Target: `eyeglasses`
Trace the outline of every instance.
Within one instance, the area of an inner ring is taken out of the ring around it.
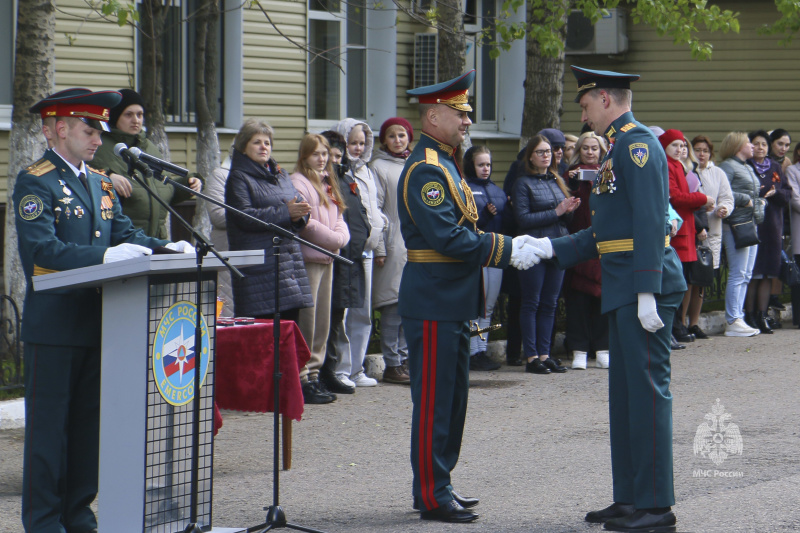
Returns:
[[[547,155],[551,155],[552,151],[548,149],[549,150],[536,150],[533,152],[536,156],[541,157],[543,157]]]

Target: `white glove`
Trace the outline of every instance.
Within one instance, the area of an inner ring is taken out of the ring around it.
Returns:
[[[164,246],[168,249],[183,253],[194,253],[196,248],[188,242],[183,240],[176,242],[170,242]]]
[[[104,254],[103,259],[103,263],[107,263],[135,258],[153,254],[151,249],[140,245],[129,243],[123,243],[116,246],[108,248]]]
[[[653,293],[638,293],[638,317],[643,328],[650,332],[655,332],[663,327],[664,325],[657,312],[656,301]]]
[[[532,246],[536,252],[536,254],[543,259],[552,259],[553,255],[553,245],[547,237],[540,239],[528,235],[524,235],[526,242]]]
[[[512,251],[510,261],[511,266],[519,270],[525,270],[540,262],[540,258],[536,253],[534,248],[525,242],[525,239],[518,237],[512,238]]]

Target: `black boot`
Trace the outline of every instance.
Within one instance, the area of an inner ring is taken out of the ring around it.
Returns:
[[[758,329],[753,312],[747,311],[745,310],[744,316],[744,320],[746,324],[752,328],[757,329]]]
[[[762,311],[757,311],[755,315],[755,323],[756,323],[755,327],[761,331],[761,333],[768,334],[772,334],[773,332],[772,330],[766,322],[765,316]]]

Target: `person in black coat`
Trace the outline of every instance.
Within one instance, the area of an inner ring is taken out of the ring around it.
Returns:
[[[234,139],[231,168],[225,189],[225,203],[260,220],[271,223],[296,233],[307,225],[310,205],[299,195],[287,173],[270,157],[273,143],[273,130],[268,124],[254,119],[247,119]],[[245,276],[241,279],[232,278],[235,316],[250,316],[258,318],[272,318],[275,312],[274,261],[272,255],[274,233],[255,221],[228,211],[226,218],[230,250],[268,249],[266,263],[240,269]],[[299,309],[313,306],[313,301],[302,255],[297,240],[283,239],[280,244],[279,265],[279,290],[281,318],[297,321]]]
[[[783,210],[791,196],[791,189],[786,184],[781,165],[769,157],[770,137],[765,131],[759,130],[749,134],[750,141],[753,145],[753,158],[747,160],[747,164],[752,167],[760,184],[759,197],[765,202],[764,219],[757,227],[759,243],[751,280],[748,286],[745,304],[745,321],[751,320],[748,324],[766,334],[772,333],[772,329],[767,321],[769,300],[772,289],[772,280],[778,278],[780,273],[783,236]]]
[[[351,394],[355,392],[355,385],[349,378],[350,372],[337,372],[337,368],[343,360],[341,349],[345,347],[350,350],[344,323],[346,309],[363,307],[366,289],[365,272],[362,257],[371,229],[367,212],[360,199],[357,183],[347,172],[349,166],[346,157],[346,143],[341,135],[331,130],[321,133],[330,143],[333,164],[333,179],[337,179],[345,204],[343,217],[350,233],[350,240],[339,252],[340,256],[353,261],[353,265],[347,265],[341,262],[334,262],[333,273],[330,326],[324,362],[319,374],[320,381],[333,393]]]

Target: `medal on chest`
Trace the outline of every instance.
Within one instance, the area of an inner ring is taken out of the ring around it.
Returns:
[[[612,145],[606,157],[598,171],[592,191],[592,193],[597,195],[606,193],[613,194],[616,190],[615,177],[613,169],[613,161],[611,156],[611,152],[613,149],[613,145]]]

